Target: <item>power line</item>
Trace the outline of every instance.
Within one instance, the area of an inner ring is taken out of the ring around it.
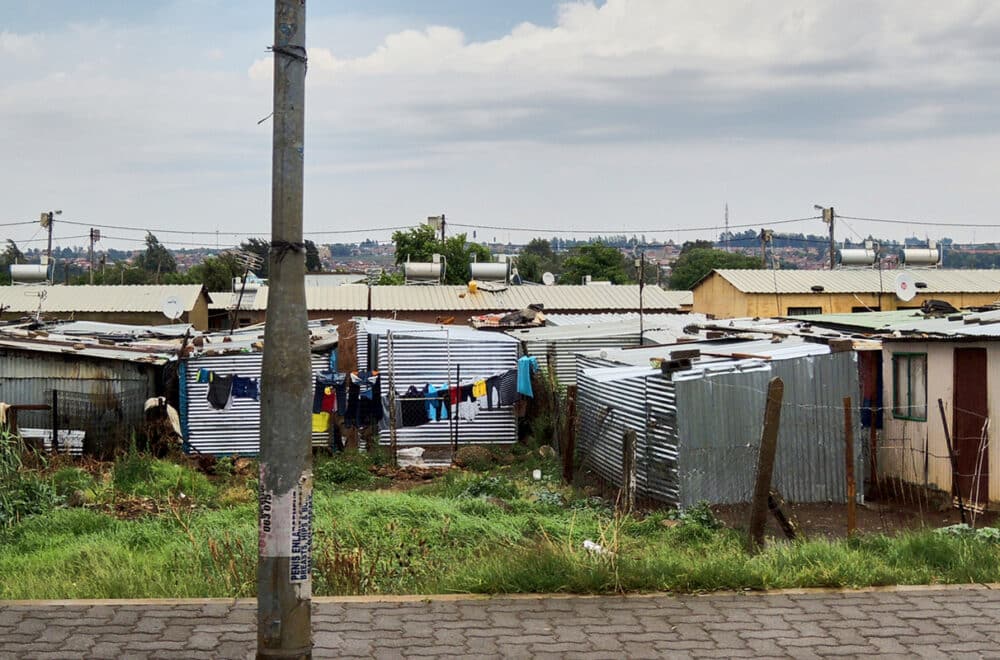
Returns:
[[[4,227],[19,226],[36,224],[37,221],[19,221],[21,222],[0,223],[0,227]]]
[[[460,223],[449,221],[449,225],[459,227],[505,231],[569,234],[596,234],[596,230],[588,229],[543,228],[532,227],[528,228],[466,223]],[[663,233],[692,232],[718,230],[722,228],[719,224],[699,227],[689,227],[631,228],[617,229],[616,233],[624,234],[633,233]],[[729,224],[730,229],[758,227],[762,225],[777,225],[809,221],[820,219],[820,216],[810,216],[810,217],[740,224]]]
[[[255,236],[266,237],[271,235],[267,232],[234,232],[168,229],[162,228],[154,228],[132,227],[117,225],[97,223],[89,223],[76,221],[60,220],[62,224],[128,231],[158,234],[176,234],[193,236],[197,235],[212,236],[222,235],[229,236]],[[341,235],[410,229],[413,225],[396,225],[398,226],[374,227],[304,232],[305,235]]]
[[[848,216],[837,214],[837,219],[844,218],[853,220],[878,223],[943,227],[958,228],[996,228],[997,224],[957,223],[952,223],[940,221],[905,220]]]

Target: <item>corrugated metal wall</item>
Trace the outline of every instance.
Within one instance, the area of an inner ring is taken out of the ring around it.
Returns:
[[[208,384],[197,384],[198,370],[204,368],[223,375],[236,375],[257,379],[261,378],[262,354],[258,352],[223,355],[205,355],[191,358],[186,362],[185,387],[182,391],[182,418],[186,435],[186,445],[190,450],[203,453],[228,455],[233,454],[254,455],[259,452],[260,432],[260,403],[251,399],[233,399],[231,409],[224,411],[214,410],[207,402]],[[329,368],[329,356],[325,354],[311,354],[312,370],[314,375]],[[328,437],[326,433],[312,434],[313,446],[328,446]]]
[[[703,499],[716,503],[747,502],[752,494],[768,382],[774,377],[783,378],[784,389],[773,483],[786,499],[797,502],[846,502],[845,445],[843,397],[850,396],[856,406],[859,390],[856,355],[852,352],[771,361],[769,370],[746,373],[722,373],[676,382],[681,443],[679,468],[683,506],[689,506]],[[854,432],[855,470],[859,500],[863,495],[863,441],[859,415],[853,416]]]
[[[551,349],[556,361],[556,376],[560,385],[569,386],[576,384],[576,361],[577,353],[587,351],[608,348],[623,348],[639,346],[639,335],[637,331],[634,335],[613,336],[604,338],[592,337],[568,339],[560,339],[549,342],[541,340],[530,340],[522,342],[525,354],[538,357],[540,365],[547,368],[548,364],[548,357]]]
[[[460,366],[462,383],[517,368],[518,344],[514,341],[502,343],[452,340],[442,333],[419,335],[392,335],[392,361],[390,365],[388,339],[385,335],[378,338],[377,363],[382,374],[383,393],[388,393],[390,371],[396,392],[402,394],[412,385],[421,388],[428,383],[438,385],[456,381]],[[451,445],[453,424],[457,423],[458,444],[514,443],[517,439],[517,422],[510,407],[491,410],[480,410],[474,421],[459,420],[432,422],[419,426],[397,428],[397,443],[399,447],[412,446]],[[382,432],[379,443],[387,446],[390,441],[389,432]],[[363,362],[361,354],[365,342],[359,342],[359,365]]]
[[[0,350],[0,401],[12,404],[50,404],[52,389],[85,395],[93,410],[105,410],[114,415],[123,424],[131,425],[139,422],[143,416],[142,403],[144,399],[155,395],[155,376],[158,366],[124,361],[90,359],[76,354],[64,355],[47,353]],[[23,412],[18,415],[19,426],[49,428],[51,424],[50,412]],[[81,420],[68,419],[75,428],[85,428]],[[126,399],[130,402],[126,409],[121,406]],[[71,412],[68,407],[63,413]]]
[[[676,375],[673,382],[659,375],[600,382],[583,374],[587,368],[613,366],[606,361],[582,357],[578,358],[577,443],[586,464],[611,483],[621,486],[622,436],[629,428],[637,432],[638,495],[686,507],[703,500],[713,503],[747,502],[752,490],[768,380],[777,375],[785,381],[785,391],[773,483],[789,501],[807,502],[846,501],[844,446],[843,396],[858,397],[858,379],[855,355],[849,352],[776,361],[741,371]],[[859,421],[855,415],[855,468],[858,497],[863,498],[863,445]]]
[[[587,376],[583,372],[588,368],[612,366],[609,362],[580,356],[578,360],[577,387],[577,445],[582,465],[594,470],[604,479],[618,486],[622,485],[623,436],[630,430],[636,432],[637,495],[676,505],[680,500],[677,466],[677,422],[672,381],[658,376],[652,378],[639,376],[603,382]]]

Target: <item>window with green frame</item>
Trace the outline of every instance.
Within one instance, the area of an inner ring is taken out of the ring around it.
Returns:
[[[919,421],[927,421],[927,353],[893,353],[893,414],[895,418]]]

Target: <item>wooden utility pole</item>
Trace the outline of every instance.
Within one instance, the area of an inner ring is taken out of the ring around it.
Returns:
[[[845,466],[847,502],[847,535],[853,534],[856,528],[856,493],[853,426],[851,397],[843,397],[845,433]]]
[[[821,211],[823,221],[828,224],[829,234],[829,252],[830,270],[834,270],[836,266],[835,228],[835,212],[833,207],[826,208],[818,205],[814,205],[815,209]]]
[[[261,434],[260,459],[257,658],[312,658],[311,625],[311,568],[312,534],[311,378],[309,337],[305,299],[305,247],[302,239],[304,114],[304,89],[306,65],[304,0],[275,0],[274,46],[272,192],[272,237],[270,249],[269,290],[262,369]]]
[[[756,553],[764,545],[764,534],[777,442],[783,396],[783,381],[776,376],[769,383],[757,465],[755,487],[751,502],[749,529],[749,550]]]
[[[634,430],[630,429],[623,434],[623,458],[622,462],[623,478],[623,491],[619,506],[624,513],[631,513],[634,509],[637,486],[636,461],[636,451],[637,435]]]

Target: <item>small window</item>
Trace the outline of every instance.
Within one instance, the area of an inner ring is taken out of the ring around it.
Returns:
[[[856,306],[851,308],[852,313],[857,313],[874,312],[881,311],[880,307],[878,306],[864,307],[866,306]]]
[[[893,414],[895,418],[919,421],[927,421],[927,353],[895,353],[893,357]]]
[[[822,307],[787,307],[787,315],[792,316],[811,315],[822,314]]]

